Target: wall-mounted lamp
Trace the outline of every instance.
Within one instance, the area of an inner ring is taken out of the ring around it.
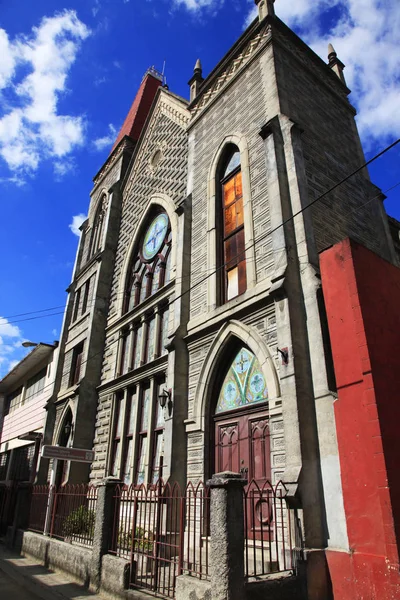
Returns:
[[[282,358],[282,364],[287,365],[289,360],[289,355],[288,348],[285,348],[281,349],[277,348],[277,350],[280,354]]]
[[[66,436],[68,440],[70,436],[73,431],[73,425],[71,422],[67,422],[65,425],[64,430],[65,436]]]
[[[172,406],[172,391],[169,389],[164,388],[159,395],[158,400],[159,398],[159,404],[162,409],[164,409],[168,403],[168,405],[169,410]]]

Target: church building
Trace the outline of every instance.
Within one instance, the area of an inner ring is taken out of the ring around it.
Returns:
[[[275,15],[273,0],[256,0],[260,14],[206,77],[198,60],[189,83],[190,101],[173,94],[155,69],[148,69],[108,159],[94,178],[88,217],[84,223],[63,327],[56,391],[47,416],[45,443],[95,449],[95,461],[91,466],[75,463],[59,466],[58,482],[100,481],[112,475],[128,485],[152,484],[159,480],[195,484],[223,471],[241,473],[248,481],[285,483],[288,503],[298,508],[303,530],[310,598],[325,598],[327,556],[350,551],[334,406],[338,391],[321,279],[320,254],[348,237],[390,264],[398,265],[392,222],[390,229],[380,190],[371,182],[366,168],[343,180],[365,162],[341,62],[331,45],[326,63]]]

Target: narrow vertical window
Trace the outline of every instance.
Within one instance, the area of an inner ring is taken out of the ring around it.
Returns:
[[[136,329],[135,334],[135,347],[134,351],[133,368],[137,368],[142,365],[141,364],[141,360],[142,340],[142,328],[141,326]]]
[[[84,292],[82,306],[82,315],[85,313],[88,307],[89,291],[90,293],[91,278],[89,278],[84,285]]]
[[[105,215],[107,210],[107,197],[104,195],[97,210],[93,223],[89,254],[89,258],[95,254],[101,249],[102,245],[102,240],[103,236]]]
[[[155,421],[153,435],[152,471],[151,480],[153,484],[160,478],[162,478],[162,473],[164,449],[164,428],[165,424],[164,417],[164,409],[162,409],[158,402],[156,402],[155,411]],[[157,399],[165,387],[165,383],[160,383],[157,387]]]
[[[81,376],[81,372],[83,352],[84,345],[83,342],[75,347],[73,351],[71,369],[70,386],[75,385],[79,382]]]
[[[146,353],[146,357],[145,362],[149,362],[154,359],[155,341],[155,318],[154,316],[148,321],[147,328]]]
[[[245,292],[247,284],[246,275],[245,241],[244,228],[242,181],[240,158],[240,152],[234,145],[225,159],[220,183],[221,197],[219,216],[218,236],[220,240],[219,263],[224,266],[221,270],[221,282],[220,299],[222,304]]]
[[[162,356],[168,353],[166,347],[168,340],[169,313],[169,309],[168,308],[164,310],[161,316],[161,329],[160,342],[159,355]]]
[[[150,391],[150,387],[147,387],[142,390],[139,418],[138,451],[138,456],[136,472],[136,484],[140,485],[146,481],[146,458],[147,452],[148,432],[151,402]]]
[[[126,426],[124,450],[124,456],[122,470],[122,479],[125,485],[129,485],[131,482],[131,465],[133,453],[133,441],[134,425],[137,397],[136,387],[132,390],[128,392],[128,404],[126,414]]]
[[[110,472],[111,476],[118,477],[118,472],[119,467],[121,452],[121,437],[122,433],[123,413],[122,407],[123,399],[123,394],[119,394],[116,398],[115,407],[115,411],[114,432],[112,448],[112,456],[111,467]]]
[[[73,322],[78,318],[79,312],[80,303],[81,297],[81,290],[80,288],[76,291],[75,296],[75,300],[74,304],[72,320]]]
[[[119,371],[121,375],[127,373],[130,369],[129,359],[130,355],[130,350],[131,336],[129,330],[125,330],[122,334],[121,339],[120,363],[120,367]]]

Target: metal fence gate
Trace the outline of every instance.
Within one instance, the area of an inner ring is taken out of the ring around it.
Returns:
[[[7,528],[13,524],[17,494],[17,486],[14,484],[10,486],[4,485],[0,486],[0,535],[5,535],[7,532]]]
[[[185,573],[204,579],[208,579],[208,566],[209,490],[202,482],[195,486],[190,484],[182,491],[178,484],[165,484],[160,480],[157,484],[149,486],[117,487],[115,497],[115,510],[113,528],[112,545],[110,552],[130,560],[131,566],[130,586],[147,590],[155,595],[167,598],[173,598],[175,594],[175,582],[178,575]]]

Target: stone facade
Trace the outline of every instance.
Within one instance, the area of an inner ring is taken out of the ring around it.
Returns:
[[[130,147],[128,137],[116,147],[95,180],[89,215],[82,237],[64,326],[58,394],[48,420],[58,432],[68,406],[74,415],[76,446],[94,446],[96,456],[89,475],[94,482],[113,475],[128,484],[154,483],[158,476],[182,484],[207,480],[225,460],[218,427],[224,420],[247,428],[248,453],[234,469],[257,479],[253,421],[268,420],[266,470],[273,486],[282,480],[288,489],[288,502],[300,509],[311,599],[329,598],[329,581],[326,575],[326,548],[349,552],[334,415],[336,392],[323,300],[320,287],[319,252],[346,236],[351,236],[387,260],[397,260],[379,190],[370,181],[366,168],[340,183],[365,162],[345,82],[273,14],[273,1],[259,3],[263,19],[255,21],[205,80],[198,65],[190,103],[160,86],[139,139]],[[242,399],[244,407],[218,414],[217,405],[224,379],[238,352],[244,349],[257,363],[263,396]],[[88,314],[74,320],[77,289],[90,279],[92,299]],[[222,200],[234,189],[236,229],[233,238],[223,218]],[[103,245],[93,256],[94,231],[101,201],[107,205]],[[77,347],[84,340],[80,385],[70,385]],[[165,237],[149,259],[145,256],[146,243],[158,244],[158,218],[165,222]],[[244,247],[234,252],[229,249],[232,240]],[[232,453],[239,452],[244,439],[239,437]]]

